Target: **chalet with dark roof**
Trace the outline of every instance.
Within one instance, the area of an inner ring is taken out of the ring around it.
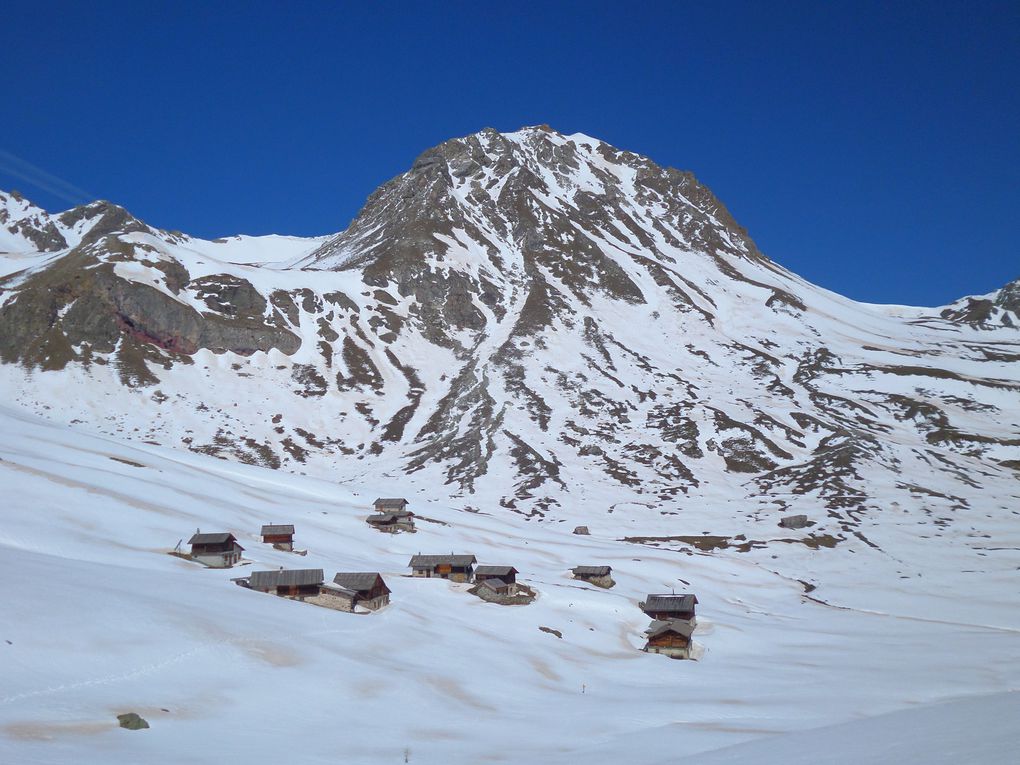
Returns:
[[[695,627],[689,620],[669,620],[663,621],[657,620],[652,623],[645,633],[647,642],[643,650],[649,653],[656,653],[679,659],[690,659],[692,643],[691,637]]]
[[[698,600],[694,594],[650,594],[640,606],[644,613],[654,620],[665,621],[684,620],[695,624],[695,610]]]
[[[391,591],[385,583],[381,575],[375,572],[359,572],[355,573],[341,572],[335,575],[333,582],[337,590],[341,591],[341,597],[348,598],[347,592],[351,594],[350,601],[351,611],[357,604],[371,610],[376,610],[388,604]]]
[[[407,513],[408,500],[401,498],[378,498],[373,503],[374,509],[377,514],[390,513]]]
[[[516,575],[519,573],[517,569],[511,566],[480,565],[475,568],[474,577],[475,582],[481,582],[487,579],[499,579],[509,584],[516,584]]]
[[[262,592],[270,592],[280,596],[294,598],[303,598],[318,595],[323,584],[324,577],[322,569],[305,569],[285,570],[281,569],[274,571],[258,571],[251,574],[248,579],[248,588]]]
[[[412,569],[413,577],[442,578],[457,582],[470,582],[473,576],[474,566],[477,561],[475,555],[459,555],[455,554],[443,555],[423,555],[419,554],[412,557],[408,565]]]
[[[293,551],[293,539],[295,531],[294,525],[288,524],[284,525],[269,524],[261,526],[261,534],[263,543],[272,544],[274,548],[289,551]]]
[[[612,575],[612,570],[611,566],[606,565],[604,566],[577,566],[572,569],[572,574],[575,579],[581,580],[603,588],[609,588],[615,585]]]
[[[204,533],[196,532],[189,541],[191,549],[191,558],[211,568],[228,568],[240,562],[244,548],[239,545],[235,536],[228,532]]]
[[[476,586],[475,589],[479,590],[483,589],[488,591],[495,595],[508,596],[516,594],[516,583],[510,583],[500,578],[494,577],[490,577],[480,581]]]

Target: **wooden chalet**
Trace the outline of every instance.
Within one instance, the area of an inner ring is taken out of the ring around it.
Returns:
[[[615,583],[612,578],[612,567],[607,565],[605,566],[577,566],[572,569],[573,578],[588,582],[601,587],[612,587]]]
[[[475,568],[474,577],[475,582],[481,582],[488,579],[499,579],[509,584],[516,584],[516,574],[519,573],[517,569],[511,566],[480,565]]]
[[[294,525],[282,525],[268,524],[261,527],[261,534],[263,543],[272,544],[275,548],[288,551],[293,551],[293,539],[295,531]]]
[[[654,621],[646,631],[646,644],[643,650],[649,653],[657,653],[680,659],[689,659],[691,651],[691,637],[695,628],[691,622],[686,620],[670,620],[666,621]]]
[[[318,595],[323,584],[324,577],[322,569],[306,569],[282,570],[253,572],[248,579],[248,588],[262,592],[271,592],[279,596],[300,598]]]
[[[373,503],[374,509],[376,514],[391,513],[407,513],[408,500],[401,498],[378,498]]]
[[[233,534],[226,532],[206,533],[196,532],[189,541],[191,548],[191,558],[209,567],[216,568],[228,568],[240,562],[244,548],[240,546]]]
[[[335,575],[333,582],[339,590],[348,592],[353,594],[351,605],[351,611],[355,605],[360,605],[371,610],[376,610],[388,604],[391,591],[388,587],[379,573],[371,572],[352,573],[340,572]]]
[[[698,602],[697,597],[692,594],[649,594],[644,603],[640,604],[642,611],[654,620],[665,621],[686,620],[695,623],[695,608]]]
[[[442,578],[457,582],[470,582],[473,576],[476,557],[472,555],[423,555],[419,554],[412,557],[408,565],[412,569],[413,577]]]
[[[414,527],[413,514],[409,512],[387,512],[385,513],[378,513],[371,515],[366,518],[367,523],[380,531],[391,533],[398,533],[404,531],[414,531]]]

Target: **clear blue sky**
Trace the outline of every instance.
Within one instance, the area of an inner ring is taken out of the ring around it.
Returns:
[[[504,131],[544,122],[563,132],[583,132],[694,173],[714,190],[769,256],[814,282],[864,301],[934,304],[994,289],[1020,274],[1020,3],[630,3],[227,3],[39,3],[22,0],[4,6],[0,34],[5,90],[0,99],[0,188],[16,188],[48,209],[64,209],[84,195],[112,199],[153,225],[210,237],[235,233],[321,234],[343,229],[377,185],[407,169],[417,154],[440,141],[490,126]]]

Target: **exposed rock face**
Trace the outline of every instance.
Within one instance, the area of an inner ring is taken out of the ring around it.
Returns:
[[[1004,310],[1012,312],[1020,317],[1020,278],[1009,283],[999,291],[995,299],[995,304]]]
[[[185,267],[174,259],[161,256],[156,247],[143,241],[146,236],[160,243],[160,236],[122,209],[103,202],[66,212],[58,220],[88,226],[80,240],[57,260],[42,268],[16,272],[0,280],[5,300],[0,307],[0,361],[57,371],[73,360],[89,366],[98,355],[115,354],[122,381],[129,385],[157,381],[147,364],[168,367],[201,349],[246,355],[275,348],[292,355],[301,344],[278,311],[267,312],[267,301],[248,281],[229,274],[212,275],[193,280]],[[42,223],[40,231],[58,231],[53,219]],[[162,235],[167,242],[173,241],[172,235]],[[133,278],[142,272],[144,280]]]
[[[118,715],[117,717],[120,727],[130,730],[138,730],[147,729],[150,727],[147,721],[136,713],[132,712]]]
[[[9,242],[0,289],[0,377],[13,400],[63,418],[219,456],[328,476],[399,475],[470,499],[470,504],[550,517],[565,503],[584,502],[591,512],[680,514],[689,503],[726,501],[768,520],[785,509],[825,510],[847,531],[888,506],[876,494],[944,515],[1014,483],[1020,458],[1020,344],[1017,284],[935,310],[859,305],[808,284],[764,256],[716,198],[692,176],[583,136],[532,128],[504,135],[488,129],[422,153],[408,172],[377,189],[348,230],[321,240],[203,241],[150,228],[114,205],[97,202],[53,217],[17,197],[1,196],[0,242]],[[89,394],[80,404],[55,392],[70,381]]]

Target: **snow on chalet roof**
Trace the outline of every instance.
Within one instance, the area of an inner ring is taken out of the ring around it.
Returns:
[[[377,498],[373,503],[377,507],[400,509],[409,504],[407,500],[403,498]]]
[[[455,567],[462,568],[474,565],[476,561],[475,555],[458,555],[454,554],[444,555],[419,555],[412,556],[408,566],[414,568],[432,568],[439,565],[449,565]]]
[[[357,592],[370,590],[374,587],[377,580],[381,578],[381,574],[374,572],[362,572],[350,573],[340,572],[335,575],[333,582],[341,588]]]
[[[272,535],[293,535],[295,532],[295,526],[290,524],[282,525],[267,524],[262,526],[261,533],[263,536]]]
[[[193,545],[197,544],[201,545],[206,544],[218,544],[225,543],[231,540],[237,541],[234,535],[228,532],[219,532],[215,533],[196,533],[189,539],[189,544]]]
[[[689,612],[694,610],[694,606],[699,602],[694,594],[650,594],[646,599],[643,610],[646,612],[652,611],[659,612]]]
[[[337,594],[352,599],[356,598],[358,594],[356,591],[347,588],[336,584],[327,583],[323,585],[322,590]]]
[[[249,586],[253,589],[260,589],[287,586],[300,586],[322,584],[324,577],[322,569],[301,569],[295,570],[260,571],[251,573],[249,580]]]
[[[612,570],[610,566],[577,566],[572,569],[573,574],[576,576],[608,576]]]
[[[511,566],[481,565],[476,567],[475,572],[476,577],[481,576],[497,577],[510,576],[508,575],[519,573],[517,569]]]

